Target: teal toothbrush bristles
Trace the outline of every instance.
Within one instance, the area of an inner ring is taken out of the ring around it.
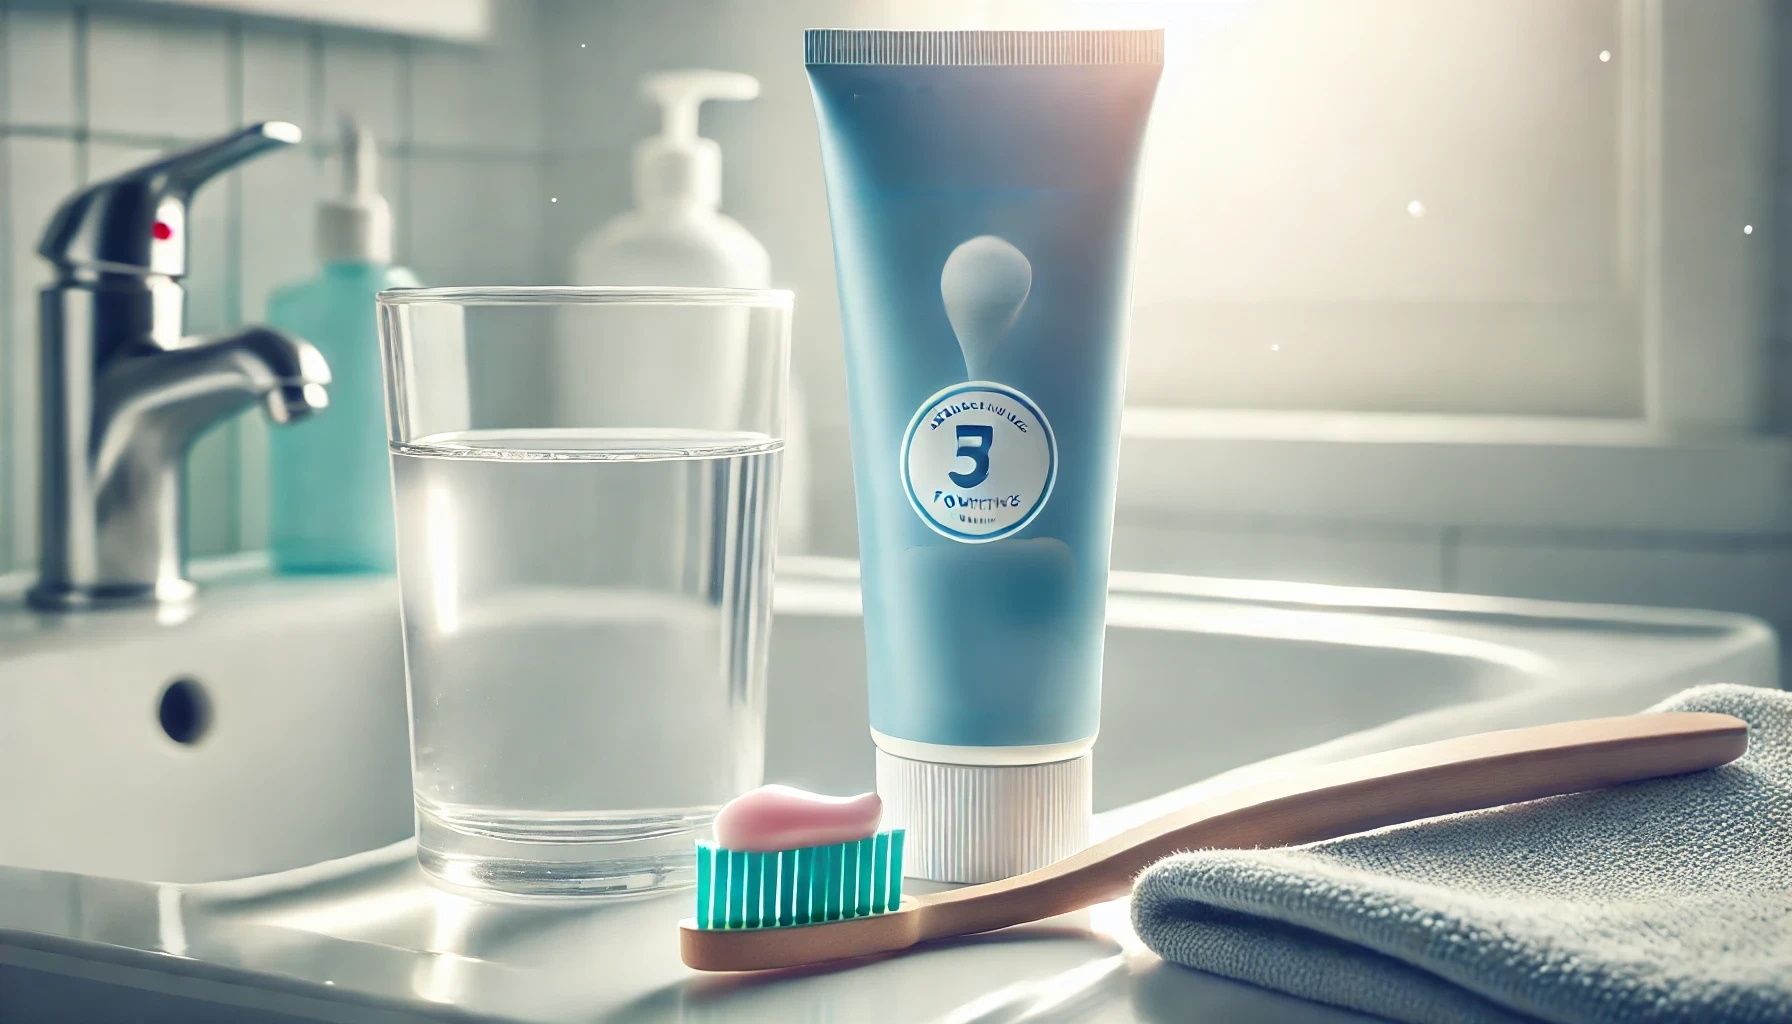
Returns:
[[[899,829],[879,833],[855,842],[774,852],[729,851],[704,841],[697,844],[697,926],[702,929],[749,929],[816,924],[889,912],[900,909],[904,831]]]

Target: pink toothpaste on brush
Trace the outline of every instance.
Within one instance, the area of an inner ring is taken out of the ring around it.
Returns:
[[[697,843],[697,925],[698,929],[781,927],[845,919],[897,910],[901,904],[903,829],[878,831],[884,805],[876,792],[849,797],[824,796],[781,785],[769,785],[737,798],[722,808],[714,823],[715,841]]]
[[[770,852],[859,841],[875,834],[882,815],[882,801],[874,791],[851,797],[830,797],[780,785],[767,785],[733,800],[720,811],[714,823],[716,845],[732,851]]]

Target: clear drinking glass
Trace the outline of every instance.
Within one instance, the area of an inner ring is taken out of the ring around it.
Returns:
[[[720,805],[762,781],[766,665],[792,298],[788,292],[673,288],[426,288],[386,291],[379,296],[411,727],[419,860],[429,873],[454,886],[524,895],[627,895],[691,884],[694,833],[707,827]]]

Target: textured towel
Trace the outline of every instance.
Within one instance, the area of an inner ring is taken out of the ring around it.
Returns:
[[[1133,921],[1142,940],[1166,960],[1315,1000],[1408,1022],[1613,1021],[1792,1022],[1792,693],[1720,684],[1685,691],[1654,709],[1723,712],[1749,721],[1751,745],[1741,760],[1713,770],[1443,818],[1295,848],[1183,853],[1143,873],[1134,894]]]

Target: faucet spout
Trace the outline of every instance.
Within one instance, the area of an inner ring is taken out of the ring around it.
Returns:
[[[327,406],[330,372],[322,354],[311,344],[268,327],[252,326],[225,335],[182,339],[174,349],[146,351],[113,361],[95,383],[93,469],[95,482],[102,494],[118,472],[137,473],[141,467],[156,466],[178,474],[189,448],[208,428],[260,401],[276,423],[289,423]]]
[[[297,420],[327,407],[330,372],[323,355],[310,343],[267,327],[251,326],[225,335],[183,339],[167,349],[143,347],[107,362],[93,385],[90,444],[69,475],[70,490],[87,498],[62,504],[60,520],[45,522],[46,537],[56,534],[61,543],[46,546],[43,576],[29,598],[38,607],[57,608],[185,599],[195,588],[185,577],[183,466],[193,444],[207,429],[259,402],[277,424]]]

